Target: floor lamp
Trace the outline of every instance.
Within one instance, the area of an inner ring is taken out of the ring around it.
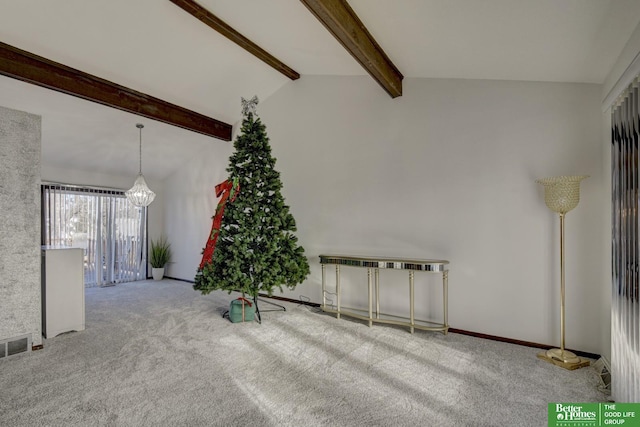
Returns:
[[[578,205],[580,198],[580,182],[589,176],[557,176],[559,177],[544,178],[536,181],[544,186],[545,192],[545,202],[548,208],[559,214],[560,220],[560,267],[561,279],[560,283],[561,297],[561,344],[560,348],[554,348],[538,354],[538,357],[546,361],[570,370],[589,365],[589,361],[581,358],[569,351],[565,350],[565,256],[564,252],[565,240],[565,231],[564,222],[566,213],[572,210]]]

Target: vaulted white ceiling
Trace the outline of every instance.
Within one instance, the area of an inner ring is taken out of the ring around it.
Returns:
[[[347,0],[368,29],[405,77],[488,79],[602,83],[625,44],[640,21],[640,0]],[[74,0],[0,0],[0,41],[231,124],[240,119],[239,97],[257,95],[264,100],[291,81],[167,0],[120,0],[98,1]],[[230,144],[198,134],[0,76],[0,105],[40,114],[43,118],[43,163],[56,167],[68,167],[106,173],[134,175],[137,170],[137,122],[144,123],[144,174],[159,179],[166,177],[206,144]],[[367,75],[363,69],[298,0],[200,0],[200,4],[296,71],[304,75]]]

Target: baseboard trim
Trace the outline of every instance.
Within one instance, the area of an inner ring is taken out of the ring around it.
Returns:
[[[502,342],[540,349],[550,349],[555,347],[550,345],[526,341],[503,337],[481,333],[470,331],[453,328],[449,328],[449,332],[454,333],[471,336],[479,338]],[[596,360],[600,358],[599,354],[570,349],[566,349],[581,357],[584,357]]]
[[[195,282],[192,280],[190,280],[178,278],[167,276],[165,274],[164,278],[173,280],[178,281],[194,284]]]
[[[515,339],[475,332],[454,328],[449,328],[449,332],[490,340],[502,342],[529,347],[541,349],[549,349],[554,348],[554,346]],[[306,301],[296,300],[290,298],[278,296],[270,296],[263,294],[259,294],[260,297],[269,298],[293,303],[316,307],[320,307],[320,304]],[[596,360],[601,357],[599,354],[570,349],[566,349],[579,356]],[[168,279],[194,284],[194,280],[189,280],[176,278],[165,276]]]
[[[39,344],[41,345],[32,345],[32,351],[42,350],[44,348],[43,344]]]

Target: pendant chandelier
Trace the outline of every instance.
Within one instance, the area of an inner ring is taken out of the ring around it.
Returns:
[[[136,124],[136,126],[139,130],[139,173],[132,188],[125,192],[127,199],[134,205],[138,207],[146,207],[152,203],[156,195],[153,191],[149,189],[142,173],[142,128],[145,126],[141,124]]]

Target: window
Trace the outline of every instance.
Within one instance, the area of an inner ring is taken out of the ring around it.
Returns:
[[[44,184],[42,188],[42,244],[49,246],[79,247],[85,250],[84,265],[85,287],[106,286],[118,283],[146,279],[146,249],[147,209],[133,206],[126,198],[123,191],[119,190],[88,188],[54,184]]]

